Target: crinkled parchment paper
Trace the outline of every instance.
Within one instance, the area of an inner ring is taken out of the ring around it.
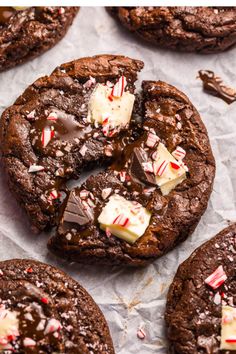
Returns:
[[[29,257],[59,266],[80,282],[90,293],[103,311],[109,323],[117,354],[135,354],[166,353],[166,344],[163,319],[167,290],[179,264],[189,256],[194,249],[213,236],[231,222],[236,221],[236,103],[229,106],[224,102],[203,92],[201,82],[196,77],[199,69],[213,70],[229,84],[236,88],[236,48],[222,54],[210,55],[202,55],[178,53],[153,48],[118,26],[103,8],[82,8],[65,38],[54,48],[40,57],[26,64],[4,73],[0,74],[0,113],[17,98],[26,87],[39,77],[49,73],[59,64],[81,57],[104,53],[122,54],[143,60],[146,66],[140,75],[140,79],[164,80],[186,93],[200,113],[208,131],[217,164],[217,171],[213,190],[207,210],[193,235],[176,249],[144,269],[102,268],[71,264],[61,261],[48,253],[46,244],[49,234],[32,235],[28,227],[25,216],[9,191],[3,173],[0,174],[0,259]],[[147,335],[145,340],[138,339],[136,333],[140,325],[144,326]]]

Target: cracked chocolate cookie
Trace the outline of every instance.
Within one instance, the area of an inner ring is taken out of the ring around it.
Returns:
[[[14,352],[20,354],[36,353],[41,354],[49,353],[104,354],[114,354],[114,349],[107,324],[100,310],[88,293],[74,280],[63,272],[56,268],[33,260],[14,259],[0,262],[0,352],[6,354]]]
[[[136,33],[145,40],[161,47],[188,52],[193,52],[210,53],[221,52],[233,46],[236,42],[236,7],[222,7],[218,8],[208,7],[113,7],[108,9],[113,16],[118,19],[121,24],[129,30]]]
[[[0,7],[0,71],[8,69],[31,59],[41,54],[55,45],[66,33],[79,9],[75,7]]]
[[[51,251],[68,260],[79,262],[138,266],[146,264],[161,256],[185,239],[193,231],[206,207],[212,188],[215,171],[215,164],[206,130],[196,109],[184,94],[169,84],[159,81],[143,81],[142,86],[142,94],[135,94],[135,83],[138,71],[144,66],[141,61],[121,56],[102,55],[90,58],[83,58],[60,66],[48,77],[41,78],[31,85],[15,103],[3,113],[1,121],[1,145],[4,164],[11,189],[27,212],[33,224],[39,231],[57,224],[57,234],[49,242],[48,246]],[[66,183],[70,179],[79,178],[81,172],[98,165],[105,167],[105,171],[91,176],[79,187],[68,190]]]
[[[236,274],[235,270],[236,256],[236,224],[234,224],[225,229],[216,236],[198,248],[179,268],[168,293],[166,312],[167,333],[170,344],[170,353],[187,354],[191,353],[196,354],[236,353]]]

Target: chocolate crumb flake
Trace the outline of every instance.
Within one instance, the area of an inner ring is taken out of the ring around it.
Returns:
[[[230,104],[236,101],[236,89],[230,87],[225,85],[220,77],[215,75],[216,74],[212,71],[206,70],[200,70],[199,73],[199,77],[202,81],[204,90],[212,95],[222,99],[227,103]]]

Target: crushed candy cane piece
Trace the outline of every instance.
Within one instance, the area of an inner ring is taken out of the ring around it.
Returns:
[[[80,193],[80,198],[83,199],[87,199],[88,198],[90,193],[88,192],[90,191],[88,191],[84,189],[85,190],[81,190]]]
[[[41,139],[41,140],[43,147],[46,147],[53,137],[54,137],[55,133],[53,129],[52,130],[52,126],[50,130],[50,128],[44,128],[42,132]]]
[[[137,332],[137,337],[142,340],[144,340],[146,338],[146,334],[144,330],[145,329],[139,328]]]
[[[82,156],[86,156],[85,155],[88,149],[85,144],[84,144],[79,151]]]
[[[130,222],[129,218],[124,215],[125,214],[121,214],[119,215],[114,219],[113,224],[118,225],[122,227],[124,227],[128,226],[129,222]]]
[[[143,170],[146,172],[153,173],[154,171],[153,163],[151,162],[146,162],[142,163]]]
[[[184,159],[186,155],[186,151],[182,148],[179,145],[172,153],[173,156],[179,161],[179,160],[183,160]]]
[[[39,165],[31,165],[28,170],[29,173],[33,173],[38,172],[44,170],[44,167]]]
[[[225,281],[227,278],[227,276],[223,269],[222,265],[221,264],[206,280],[205,278],[205,283],[214,289],[216,289],[222,285]]]
[[[56,121],[58,118],[58,116],[56,112],[52,112],[48,115],[47,120],[53,121]]]
[[[36,342],[32,339],[28,337],[26,337],[25,339],[24,337],[23,344],[25,347],[31,347],[36,346]]]
[[[155,134],[149,132],[148,135],[146,143],[147,146],[151,148],[154,148],[160,140],[160,138]]]
[[[30,119],[31,119],[35,118],[36,111],[35,110],[31,111],[28,115],[27,113],[27,118]]]
[[[62,327],[61,323],[56,319],[52,318],[48,321],[48,322],[45,329],[44,334],[46,335],[52,333],[53,333],[60,330]]]
[[[125,77],[126,76],[121,76],[118,81],[114,86],[112,89],[111,95],[114,97],[122,97],[123,94],[127,85],[127,81]]]

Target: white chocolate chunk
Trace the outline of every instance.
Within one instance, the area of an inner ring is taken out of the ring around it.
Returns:
[[[229,306],[222,306],[222,312],[221,333],[221,342],[220,349],[223,350],[229,350],[236,351],[236,308]]]
[[[88,106],[88,114],[87,119],[89,122],[103,124],[104,120],[108,117],[109,123],[113,128],[126,126],[130,121],[132,113],[135,97],[134,95],[126,91],[121,97],[112,97],[112,101],[108,98],[111,96],[112,88],[101,84],[97,84],[90,98]]]
[[[3,350],[7,348],[8,343],[8,336],[13,336],[13,338],[19,336],[19,321],[17,317],[17,312],[6,309],[4,305],[0,305],[0,337],[2,340],[0,343],[0,350]],[[6,338],[6,342],[5,344],[5,340]]]
[[[157,184],[160,188],[163,195],[165,195],[169,194],[172,189],[173,189],[185,179],[186,179],[186,172],[182,164],[180,163],[176,160],[162,143],[159,143],[154,164],[154,171],[156,175],[156,182]],[[180,169],[175,169],[171,166],[171,162],[180,167],[178,168]],[[163,173],[161,174],[162,171],[161,166],[162,168],[164,162],[166,162],[166,168],[165,168]],[[160,169],[160,175],[156,174]]]
[[[107,230],[111,232],[114,235],[132,244],[138,240],[145,232],[150,222],[151,213],[139,203],[127,200],[123,197],[117,194],[113,194],[109,199],[108,203],[106,204],[98,218],[98,221],[102,230],[106,231]]]

